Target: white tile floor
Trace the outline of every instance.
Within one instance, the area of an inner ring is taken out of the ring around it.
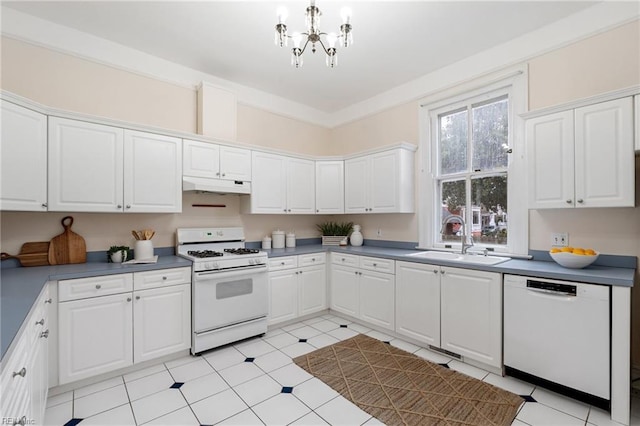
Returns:
[[[45,425],[211,425],[215,424],[236,425],[366,425],[381,424],[378,420],[361,410],[329,387],[292,363],[292,358],[362,333],[381,340],[433,362],[445,364],[450,368],[518,394],[531,396],[537,402],[526,402],[521,406],[513,425],[618,425],[610,420],[609,413],[510,377],[502,377],[370,329],[365,326],[328,314],[271,331],[261,338],[255,338],[207,352],[197,357],[185,357],[51,397],[47,401]],[[631,425],[640,425],[640,406],[633,400]]]

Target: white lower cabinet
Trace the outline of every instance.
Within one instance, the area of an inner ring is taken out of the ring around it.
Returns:
[[[390,260],[336,253],[332,253],[331,280],[331,309],[363,320],[377,326],[388,329],[393,330],[395,326],[395,290],[394,261]]]
[[[59,337],[58,372],[60,385],[115,370],[182,350],[190,347],[190,272],[190,268],[176,268],[172,269],[59,281],[58,286],[59,296],[58,313]],[[186,277],[179,285],[168,279],[176,275]],[[139,286],[149,287],[156,280],[155,288],[138,290]],[[92,288],[94,294],[88,295],[87,288]],[[108,283],[120,283],[115,288]],[[74,287],[83,291],[73,291]],[[108,294],[115,291],[119,293]]]
[[[433,346],[441,348],[494,367],[502,367],[502,304],[501,277],[498,273],[405,262],[396,262],[396,307],[397,317],[396,332]]]
[[[49,299],[48,286],[45,287],[24,323],[21,331],[15,338],[6,355],[2,360],[2,372],[0,378],[2,393],[0,408],[4,424],[44,424],[44,414],[48,390],[48,355],[49,329]]]
[[[325,253],[315,253],[313,254],[276,258],[270,260],[269,287],[269,315],[268,324],[274,324],[279,323],[324,310],[327,306],[326,273],[326,266]]]

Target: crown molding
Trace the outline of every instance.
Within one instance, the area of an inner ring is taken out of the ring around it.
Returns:
[[[329,113],[180,65],[104,39],[22,13],[2,6],[2,35],[70,55],[194,90],[202,80],[236,93],[239,103],[312,124],[329,128],[334,128],[403,104],[425,98],[447,87],[467,81],[484,74],[519,63],[561,47],[640,18],[640,11],[635,1],[624,2],[602,2],[568,17],[490,49],[486,50],[341,110]]]

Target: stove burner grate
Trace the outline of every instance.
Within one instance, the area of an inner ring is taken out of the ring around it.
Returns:
[[[254,254],[259,253],[259,249],[239,248],[230,248],[228,249],[224,249],[224,252],[240,255],[249,254]]]
[[[198,258],[219,257],[225,255],[221,252],[219,252],[211,250],[192,250],[187,252],[188,255]]]

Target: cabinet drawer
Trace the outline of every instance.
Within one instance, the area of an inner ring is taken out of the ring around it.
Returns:
[[[360,259],[360,267],[365,270],[368,270],[386,273],[393,274],[395,273],[395,261],[393,260],[380,258],[366,257],[362,256]]]
[[[355,267],[359,267],[359,256],[347,254],[337,253],[331,253],[331,263],[337,265],[342,265]]]
[[[191,267],[184,267],[180,268],[176,268],[160,270],[140,272],[133,273],[133,284],[135,290],[139,290],[153,288],[170,286],[180,284],[187,284],[191,282]]]
[[[308,266],[312,266],[320,264],[326,264],[326,253],[322,252],[323,253],[315,253],[303,255],[298,256],[298,267]]]
[[[270,271],[274,271],[295,268],[298,266],[298,261],[296,256],[289,256],[285,257],[280,257],[269,260],[269,267]]]
[[[58,285],[59,297],[60,302],[121,293],[125,292],[129,292],[133,290],[133,278],[132,274],[118,274],[116,275],[109,275],[103,276],[59,281]]]
[[[18,340],[12,350],[8,360],[3,359],[2,372],[0,381],[3,396],[2,400],[3,414],[8,412],[4,410],[10,405],[13,405],[23,394],[28,392],[27,386],[32,373],[29,361],[32,346],[30,342],[30,334],[26,330],[16,337]],[[16,373],[24,373],[24,377],[23,375]]]

